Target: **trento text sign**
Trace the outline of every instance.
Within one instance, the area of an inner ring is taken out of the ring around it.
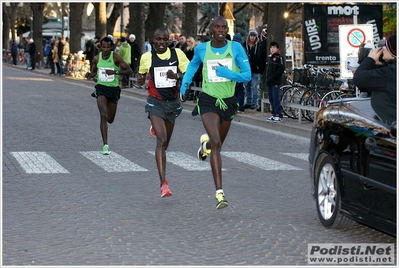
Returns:
[[[304,3],[304,10],[303,35],[305,58],[305,63],[317,65],[340,65],[339,26],[354,24],[354,17],[356,17],[358,24],[373,24],[373,41],[376,47],[378,42],[382,37],[382,5],[324,5],[308,4]]]

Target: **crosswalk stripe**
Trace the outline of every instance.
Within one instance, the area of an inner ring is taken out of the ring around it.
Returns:
[[[31,174],[38,174],[42,173],[46,174],[57,173],[70,173],[54,160],[50,155],[45,152],[11,152],[11,153],[19,163],[21,167],[25,170],[26,173]]]
[[[168,164],[169,162],[171,163],[187,170],[194,171],[200,171],[211,170],[211,168],[209,162],[201,161],[197,158],[182,152],[171,151],[167,151],[166,153],[166,157]],[[155,151],[148,151],[149,154],[155,155]]]
[[[303,160],[308,161],[308,155],[310,154],[306,153],[281,153],[284,155],[290,156],[295,158]]]
[[[85,151],[80,153],[91,161],[98,166],[108,172],[119,172],[142,171],[148,171],[148,170],[140,166],[118,154],[114,152],[111,152],[110,155],[102,155],[100,151]]]
[[[290,165],[263,157],[254,154],[243,152],[221,152],[221,154],[227,157],[235,159],[237,161],[241,162],[266,170],[301,170],[301,169]]]

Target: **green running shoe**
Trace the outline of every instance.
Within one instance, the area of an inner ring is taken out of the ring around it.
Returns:
[[[106,144],[105,144],[102,149],[102,154],[105,155],[109,155],[110,153],[109,146]]]

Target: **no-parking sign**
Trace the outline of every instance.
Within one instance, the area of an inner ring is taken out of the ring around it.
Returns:
[[[342,78],[352,78],[353,76],[352,70],[348,66],[348,59],[357,58],[360,45],[364,43],[370,43],[374,44],[373,29],[373,24],[356,24],[354,25],[340,25],[339,28],[340,67],[340,69]]]

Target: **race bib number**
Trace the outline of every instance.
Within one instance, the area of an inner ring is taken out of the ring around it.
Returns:
[[[106,70],[115,70],[112,68],[100,68],[99,71],[99,78],[101,82],[112,82],[114,79],[114,75],[107,75]]]
[[[154,70],[154,79],[155,87],[158,88],[165,88],[174,87],[176,84],[176,80],[174,79],[169,79],[167,78],[167,74],[168,70],[172,70],[175,73],[177,73],[177,66],[168,66],[166,67],[155,67]]]
[[[222,65],[226,67],[231,70],[232,70],[232,66],[233,64],[232,59],[224,59],[220,60],[208,60],[207,62],[207,66],[208,76],[209,82],[227,82],[231,80],[223,77],[220,77],[216,75],[216,67]]]

